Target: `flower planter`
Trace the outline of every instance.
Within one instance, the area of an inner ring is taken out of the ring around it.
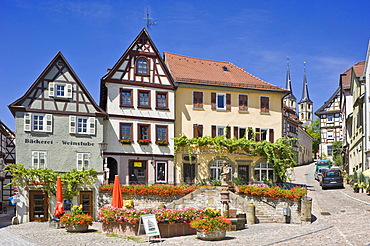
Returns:
[[[131,236],[135,236],[139,233],[137,233],[138,228],[138,224],[133,224],[125,222],[110,222],[108,223],[103,223],[102,226],[102,231],[104,232],[117,234],[122,235]]]
[[[88,225],[84,226],[65,226],[65,227],[68,233],[69,232],[87,232],[88,230]]]
[[[355,187],[354,189],[353,187],[354,193],[359,193],[360,188]]]
[[[211,241],[215,241],[224,239],[226,235],[226,230],[222,231],[217,231],[207,232],[197,231],[197,237],[202,240]]]

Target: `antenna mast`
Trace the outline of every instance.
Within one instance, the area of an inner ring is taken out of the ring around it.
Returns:
[[[146,26],[149,31],[150,29],[150,27],[157,24],[157,21],[152,21],[151,22],[152,18],[150,18],[149,9],[149,7],[146,7],[146,17],[143,18],[146,20]]]

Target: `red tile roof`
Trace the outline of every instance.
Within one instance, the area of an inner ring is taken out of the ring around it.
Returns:
[[[179,83],[185,83],[209,85],[220,86],[254,89],[274,91],[287,92],[288,90],[282,88],[266,82],[248,73],[242,68],[240,68],[229,62],[224,62],[209,60],[194,58],[166,52],[164,54],[166,63],[175,81]]]
[[[360,77],[363,75],[364,69],[365,61],[360,61],[347,70],[341,74],[342,81],[342,85],[344,89],[349,89],[351,84],[351,75],[352,69],[353,67],[356,77]]]

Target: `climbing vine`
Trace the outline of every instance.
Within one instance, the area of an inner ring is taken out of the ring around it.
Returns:
[[[196,148],[206,146],[208,151],[216,153],[220,155],[224,153],[240,153],[257,156],[261,156],[265,158],[267,162],[273,164],[277,176],[282,180],[286,180],[286,172],[287,168],[292,167],[297,164],[294,158],[294,154],[292,150],[292,144],[296,139],[279,138],[273,143],[266,141],[255,141],[254,136],[252,139],[240,138],[241,139],[233,138],[227,138],[224,136],[217,136],[213,138],[208,136],[193,138],[187,138],[185,134],[180,137],[174,137],[174,151],[175,159],[177,151],[187,148],[190,157],[195,149]]]
[[[8,164],[2,172],[10,171],[12,175],[12,181],[6,185],[11,185],[21,187],[27,189],[31,187],[37,189],[39,189],[46,193],[50,196],[54,196],[56,192],[56,181],[57,177],[61,177],[62,182],[63,186],[63,198],[69,200],[78,195],[78,186],[95,184],[97,176],[97,172],[93,169],[78,171],[76,168],[72,169],[68,172],[58,173],[48,168],[38,169],[30,169],[26,168],[21,164]]]

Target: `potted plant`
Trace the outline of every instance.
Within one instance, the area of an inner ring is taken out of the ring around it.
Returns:
[[[119,140],[121,144],[131,144],[132,142],[132,140],[130,139],[122,139],[120,140]]]
[[[63,215],[60,219],[60,223],[65,226],[66,230],[69,232],[85,232],[88,230],[88,226],[92,224],[93,220],[92,216],[83,213],[82,210],[82,205],[78,206],[76,205],[72,207],[71,212],[72,213],[67,213]]]
[[[152,142],[148,139],[142,139],[138,140],[138,143],[141,145],[147,145],[151,143]]]
[[[157,145],[162,146],[168,146],[169,144],[169,142],[165,140],[159,140],[155,142]]]
[[[198,218],[190,222],[190,227],[191,227],[197,230],[197,237],[203,240],[213,241],[214,240],[222,240],[226,235],[226,230],[230,228],[232,224],[227,218],[220,216],[216,216],[218,217],[212,217]]]
[[[359,181],[357,172],[354,172],[352,178],[350,182],[350,184],[353,189],[355,193],[359,193],[359,189],[360,189],[359,185]]]

